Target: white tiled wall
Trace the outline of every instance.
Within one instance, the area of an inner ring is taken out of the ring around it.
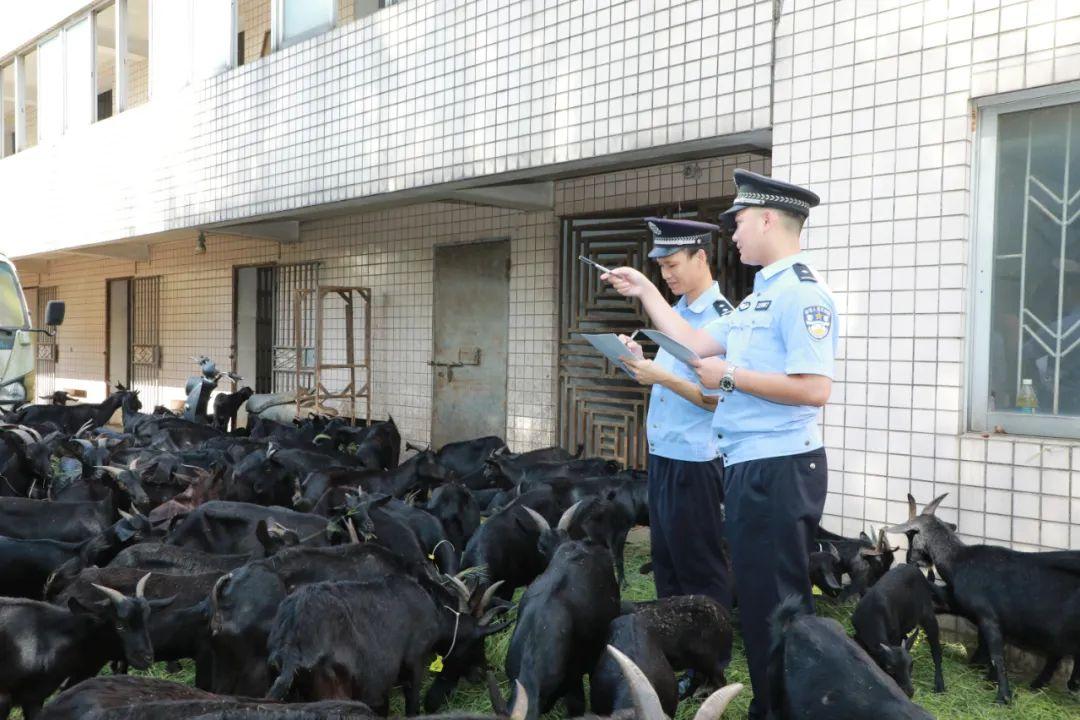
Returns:
[[[906,518],[906,493],[911,492],[921,504],[947,491],[941,514],[957,522],[968,540],[1009,544],[1019,548],[1080,548],[1080,450],[1075,443],[965,434],[967,313],[989,311],[968,304],[973,97],[1080,78],[1080,3],[1049,0],[818,1],[788,0],[777,29],[774,101],[773,164],[776,175],[815,188],[825,201],[812,215],[805,238],[838,298],[844,329],[840,378],[824,417],[832,476],[825,522],[847,533]]]
[[[527,0],[409,0],[223,74],[174,98],[161,98],[46,147],[0,162],[0,198],[17,210],[5,218],[15,237],[33,232],[44,250],[135,236],[514,171],[533,171],[552,164],[768,127],[773,2],[761,0],[716,3],[705,0],[597,0],[538,3]],[[50,213],[55,197],[80,197],[80,213]],[[4,236],[0,250],[25,255],[29,249]]]
[[[148,263],[70,257],[52,260],[38,273],[19,269],[25,286],[57,286],[59,298],[68,302],[68,315],[58,334],[59,356],[56,387],[84,387],[94,400],[105,394],[105,299],[107,278],[161,275],[162,396],[152,402],[181,398],[184,381],[195,370],[189,356],[206,353],[227,368],[232,336],[232,287],[234,266],[319,261],[321,284],[362,286],[372,288],[374,392],[373,413],[377,418],[392,414],[407,439],[421,444],[428,440],[431,404],[432,268],[434,246],[509,236],[512,267],[510,288],[507,439],[513,449],[526,450],[555,443],[557,423],[556,358],[558,343],[557,270],[559,247],[558,216],[619,210],[732,195],[732,172],[737,166],[768,173],[768,158],[744,154],[692,161],[699,172],[685,173],[686,163],[664,164],[556,182],[554,211],[528,212],[458,204],[428,204],[325,219],[302,224],[300,243],[293,246],[208,233],[206,254],[194,255],[196,232],[151,247]]]

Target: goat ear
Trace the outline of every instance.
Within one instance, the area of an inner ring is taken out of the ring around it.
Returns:
[[[941,502],[947,497],[948,493],[945,493],[936,498],[924,508],[922,514],[925,515],[930,516],[934,515]]]
[[[255,530],[256,538],[263,547],[268,549],[272,543],[272,540],[269,534],[267,524],[265,520],[259,520]]]

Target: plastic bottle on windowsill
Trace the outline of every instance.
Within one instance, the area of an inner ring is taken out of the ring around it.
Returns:
[[[1016,405],[1020,412],[1030,414],[1034,414],[1038,406],[1038,402],[1033,387],[1031,379],[1023,379],[1021,388],[1017,396]]]

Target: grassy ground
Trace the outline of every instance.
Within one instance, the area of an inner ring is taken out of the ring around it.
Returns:
[[[1080,720],[1080,699],[1055,689],[1033,692],[1026,687],[1029,679],[1013,676],[1014,700],[1009,707],[994,705],[996,687],[983,679],[983,669],[968,668],[964,647],[958,644],[945,644],[943,669],[947,690],[944,694],[933,694],[933,666],[927,645],[921,638],[915,648],[915,700],[940,720]],[[629,586],[623,593],[624,599],[637,600],[653,599],[655,592],[651,576],[642,576],[636,571],[648,558],[647,540],[635,540],[633,536],[627,547],[626,563]],[[725,718],[744,718],[750,701],[749,678],[740,640],[737,636],[731,665],[727,672],[728,682],[742,682],[747,688],[729,707]],[[462,685],[452,700],[450,710],[486,713],[492,709],[485,687]],[[502,670],[511,635],[510,629],[488,640],[488,657],[500,680],[505,695],[509,687]],[[819,613],[837,619],[851,632],[849,618],[854,605],[829,605],[819,602]],[[163,664],[158,664],[145,674],[190,683],[194,681],[194,666],[186,661],[180,674],[165,673]],[[681,703],[676,720],[692,720],[698,703]],[[396,694],[392,711],[399,714],[404,711],[400,694]],[[564,718],[560,705],[544,718],[551,720]]]

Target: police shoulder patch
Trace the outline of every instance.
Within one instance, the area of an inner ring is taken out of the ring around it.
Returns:
[[[812,338],[820,340],[826,338],[831,330],[832,318],[832,313],[828,308],[818,305],[814,305],[803,308],[803,315],[804,323],[808,333]]]
[[[791,266],[794,271],[801,282],[817,282],[817,279],[812,270],[806,265],[802,263],[795,263]]]
[[[733,312],[734,308],[729,301],[722,297],[713,302],[713,308],[719,317],[723,317]]]

